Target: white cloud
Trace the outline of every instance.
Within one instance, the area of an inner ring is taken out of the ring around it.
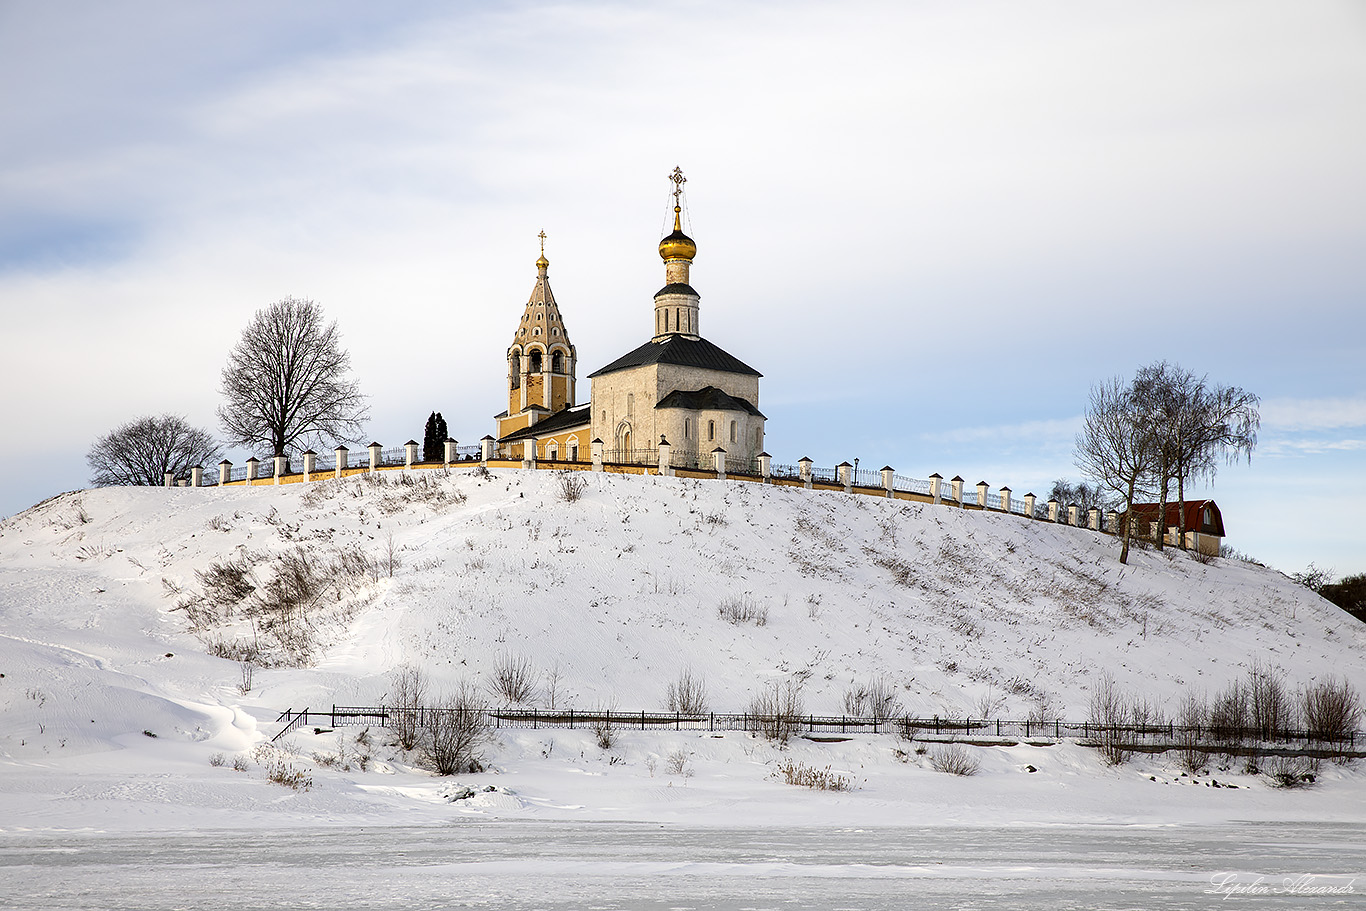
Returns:
[[[1311,439],[1274,438],[1260,441],[1257,450],[1258,454],[1266,456],[1301,456],[1322,454],[1332,452],[1348,452],[1366,449],[1366,440],[1354,439],[1343,439],[1333,440]]]
[[[1353,397],[1310,398],[1275,398],[1264,401],[1260,407],[1263,429],[1290,432],[1320,431],[1345,428],[1366,427],[1366,394]]]

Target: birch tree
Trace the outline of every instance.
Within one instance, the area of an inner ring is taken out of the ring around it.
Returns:
[[[1076,439],[1076,464],[1084,474],[1124,503],[1126,518],[1122,530],[1121,563],[1127,563],[1133,526],[1133,506],[1137,496],[1147,492],[1157,463],[1157,446],[1151,430],[1143,418],[1143,405],[1131,384],[1117,377],[1092,386],[1083,429]]]

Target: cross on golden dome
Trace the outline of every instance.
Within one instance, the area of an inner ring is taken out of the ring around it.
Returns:
[[[696,256],[696,244],[682,231],[681,220],[681,197],[686,180],[680,167],[676,167],[669,178],[676,186],[672,194],[675,198],[673,232],[660,242],[659,251],[662,258],[666,260],[685,260],[690,262]]]
[[[540,256],[537,261],[537,266],[541,268],[547,267],[549,263],[544,254],[545,241],[547,236],[543,229],[537,234],[540,239]]]
[[[683,184],[686,183],[686,178],[683,174],[680,167],[676,166],[669,179],[676,184],[676,188],[673,192],[676,206],[681,206],[680,200],[683,189]]]

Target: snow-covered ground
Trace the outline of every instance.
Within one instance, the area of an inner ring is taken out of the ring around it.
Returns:
[[[736,832],[905,828],[993,832],[981,857],[954,856],[963,880],[1004,875],[987,860],[1010,832],[1058,830],[1063,843],[1086,845],[1085,831],[1144,831],[1153,846],[1171,837],[1247,840],[1267,825],[1319,827],[1301,851],[1264,851],[1265,873],[1347,874],[1366,871],[1360,847],[1329,850],[1366,821],[1366,779],[1358,765],[1324,764],[1314,788],[1284,791],[1237,765],[1183,776],[1172,755],[1143,756],[1114,769],[1079,745],[970,747],[982,770],[962,779],[932,770],[931,749],[879,734],[778,746],[742,733],[620,731],[608,750],[587,730],[499,730],[484,752],[489,771],[443,779],[425,772],[382,731],[304,729],[268,748],[281,709],[381,703],[400,663],[424,666],[437,693],[467,680],[483,686],[500,659],[535,669],[541,706],[659,710],[682,669],[704,680],[713,711],[740,711],[772,681],[800,682],[807,712],[840,714],[846,690],[875,678],[892,682],[903,708],[918,715],[1023,717],[1044,707],[1067,718],[1083,719],[1098,671],[1171,711],[1188,688],[1213,693],[1255,664],[1281,672],[1292,688],[1338,674],[1363,689],[1366,628],[1275,571],[1245,563],[1139,550],[1121,567],[1113,540],[1083,530],[948,508],[743,483],[586,474],[583,497],[566,503],[553,472],[391,472],[339,482],[233,489],[105,489],[62,495],[0,524],[0,851],[38,885],[63,866],[25,865],[76,837],[97,854],[103,838],[239,831],[322,835],[375,827],[512,826],[538,844],[610,824],[616,844],[637,824],[717,832],[714,843],[746,843]],[[213,567],[245,566],[259,590],[297,555],[337,568],[329,587],[283,635],[236,607],[210,607]],[[848,778],[852,791],[816,791],[783,784],[778,767],[791,761]],[[885,896],[905,895],[905,877],[927,876],[918,860],[896,860]],[[765,624],[727,622],[718,609],[729,601],[767,613]],[[269,767],[312,776],[309,790],[292,790],[266,780]],[[250,646],[264,655],[245,691],[240,654]],[[1198,881],[1219,871],[1199,860],[1178,876]],[[1081,868],[1111,869],[1094,857],[1077,857]],[[1036,881],[1058,873],[1048,860]],[[698,853],[678,863],[713,863]]]

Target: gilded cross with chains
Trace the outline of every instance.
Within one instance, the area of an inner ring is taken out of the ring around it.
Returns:
[[[683,191],[683,184],[687,181],[681,172],[681,168],[676,166],[675,171],[671,174],[669,179],[677,185],[674,193],[676,205],[680,205],[680,198]]]
[[[541,251],[541,255],[544,256],[544,250],[545,240],[547,236],[543,230],[537,235],[540,239]]]

